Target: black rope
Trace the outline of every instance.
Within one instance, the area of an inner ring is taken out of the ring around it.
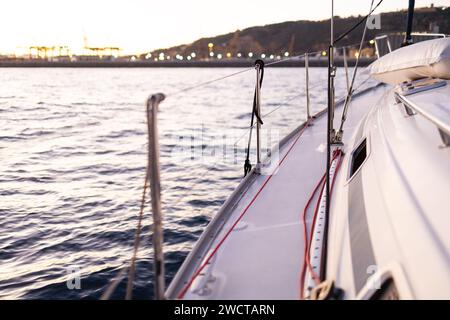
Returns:
[[[377,4],[366,16],[361,19],[354,25],[353,26],[338,37],[337,38],[333,43],[333,45],[334,45],[341,40],[350,33],[354,30],[360,25],[368,19],[368,18],[377,8],[383,1],[384,0],[380,0]]]
[[[246,152],[246,159],[244,165],[244,177],[251,171],[252,167],[251,163],[250,162],[250,149],[255,116],[256,117],[256,121],[258,121],[262,126],[263,122],[257,108],[256,99],[257,90],[255,86],[255,88],[252,111],[250,127],[248,144]],[[260,81],[259,86],[261,89],[264,75],[264,61],[259,59],[255,61],[255,66],[259,66],[261,73]]]

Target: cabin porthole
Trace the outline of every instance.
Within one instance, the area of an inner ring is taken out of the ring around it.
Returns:
[[[357,148],[352,152],[351,164],[350,168],[349,179],[352,178],[362,165],[366,159],[368,154],[367,149],[367,140],[365,137],[365,139],[361,141]]]

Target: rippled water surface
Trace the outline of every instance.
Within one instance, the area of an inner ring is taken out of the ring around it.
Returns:
[[[208,222],[242,178],[244,150],[247,138],[255,79],[254,70],[182,94],[170,95],[191,85],[234,73],[237,69],[2,69],[0,75],[0,200],[0,298],[45,299],[98,299],[109,283],[129,261],[132,251],[146,164],[146,128],[144,102],[150,93],[165,92],[168,96],[161,106],[159,116],[163,197],[167,283],[171,279]],[[264,118],[264,128],[280,138],[305,120],[304,68],[267,68],[262,89],[262,114],[271,113]],[[143,299],[152,298],[152,254],[150,238],[151,216],[148,206],[145,212],[143,234],[137,267],[134,297]],[[312,68],[310,72],[312,110],[319,111],[326,105],[326,68]],[[67,285],[68,273],[78,268],[81,275],[81,289],[70,290]],[[123,299],[126,284],[125,276],[112,298]],[[337,79],[337,97],[342,95],[346,83]],[[338,75],[343,80],[343,70]]]

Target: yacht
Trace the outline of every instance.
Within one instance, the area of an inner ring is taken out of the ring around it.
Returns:
[[[276,166],[269,157],[250,171],[211,221],[169,286],[165,296],[170,299],[450,299],[450,221],[448,197],[450,192],[450,39],[444,35],[421,35],[408,32],[403,46],[395,49],[393,37],[383,35],[375,39],[379,58],[366,70],[379,83],[363,90],[349,92],[348,96],[311,117],[280,142]],[[261,173],[269,166],[273,172]],[[421,41],[412,44],[414,38]]]
[[[162,248],[158,174],[150,174],[154,218],[156,298],[197,300],[212,299],[307,299],[314,300],[337,299],[450,299],[450,217],[449,213],[450,175],[450,37],[437,34],[413,34],[412,27],[414,1],[410,1],[407,29],[399,44],[398,35],[381,35],[374,40],[378,59],[365,70],[377,84],[361,89],[354,87],[355,70],[345,98],[336,101],[334,95],[335,68],[333,61],[336,40],[331,40],[329,52],[327,107],[313,115],[284,138],[267,158],[261,159],[259,151],[256,166],[246,163],[246,175],[208,225],[166,290],[164,286],[164,269]],[[264,62],[258,60],[255,65],[257,76],[252,116],[259,141],[259,99]],[[150,142],[150,158],[152,172],[158,172],[157,144]],[[149,103],[150,115],[156,116],[155,106],[164,96],[153,96]],[[156,135],[156,126],[149,122],[149,131]]]

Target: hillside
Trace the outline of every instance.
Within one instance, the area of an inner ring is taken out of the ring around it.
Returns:
[[[291,54],[327,49],[329,39],[329,20],[315,21],[301,20],[248,28],[222,35],[200,39],[190,44],[181,45],[170,48],[154,50],[151,56],[156,57],[163,52],[165,56],[174,56],[179,55],[186,56],[195,51],[197,58],[207,58],[210,50],[217,54],[221,54],[224,58],[228,54],[234,57],[240,53],[244,56],[251,52],[255,54],[281,55],[287,51]],[[415,12],[413,32],[437,32],[450,34],[450,7],[431,7],[427,8],[417,8]],[[381,14],[381,30],[368,30],[366,39],[370,39],[379,34],[404,31],[406,27],[406,10]],[[359,20],[360,17],[353,17],[342,18],[336,17],[335,22],[335,34],[339,35]],[[357,43],[360,41],[363,25],[362,25],[340,42],[339,46]],[[208,48],[209,43],[215,44],[213,48]]]

